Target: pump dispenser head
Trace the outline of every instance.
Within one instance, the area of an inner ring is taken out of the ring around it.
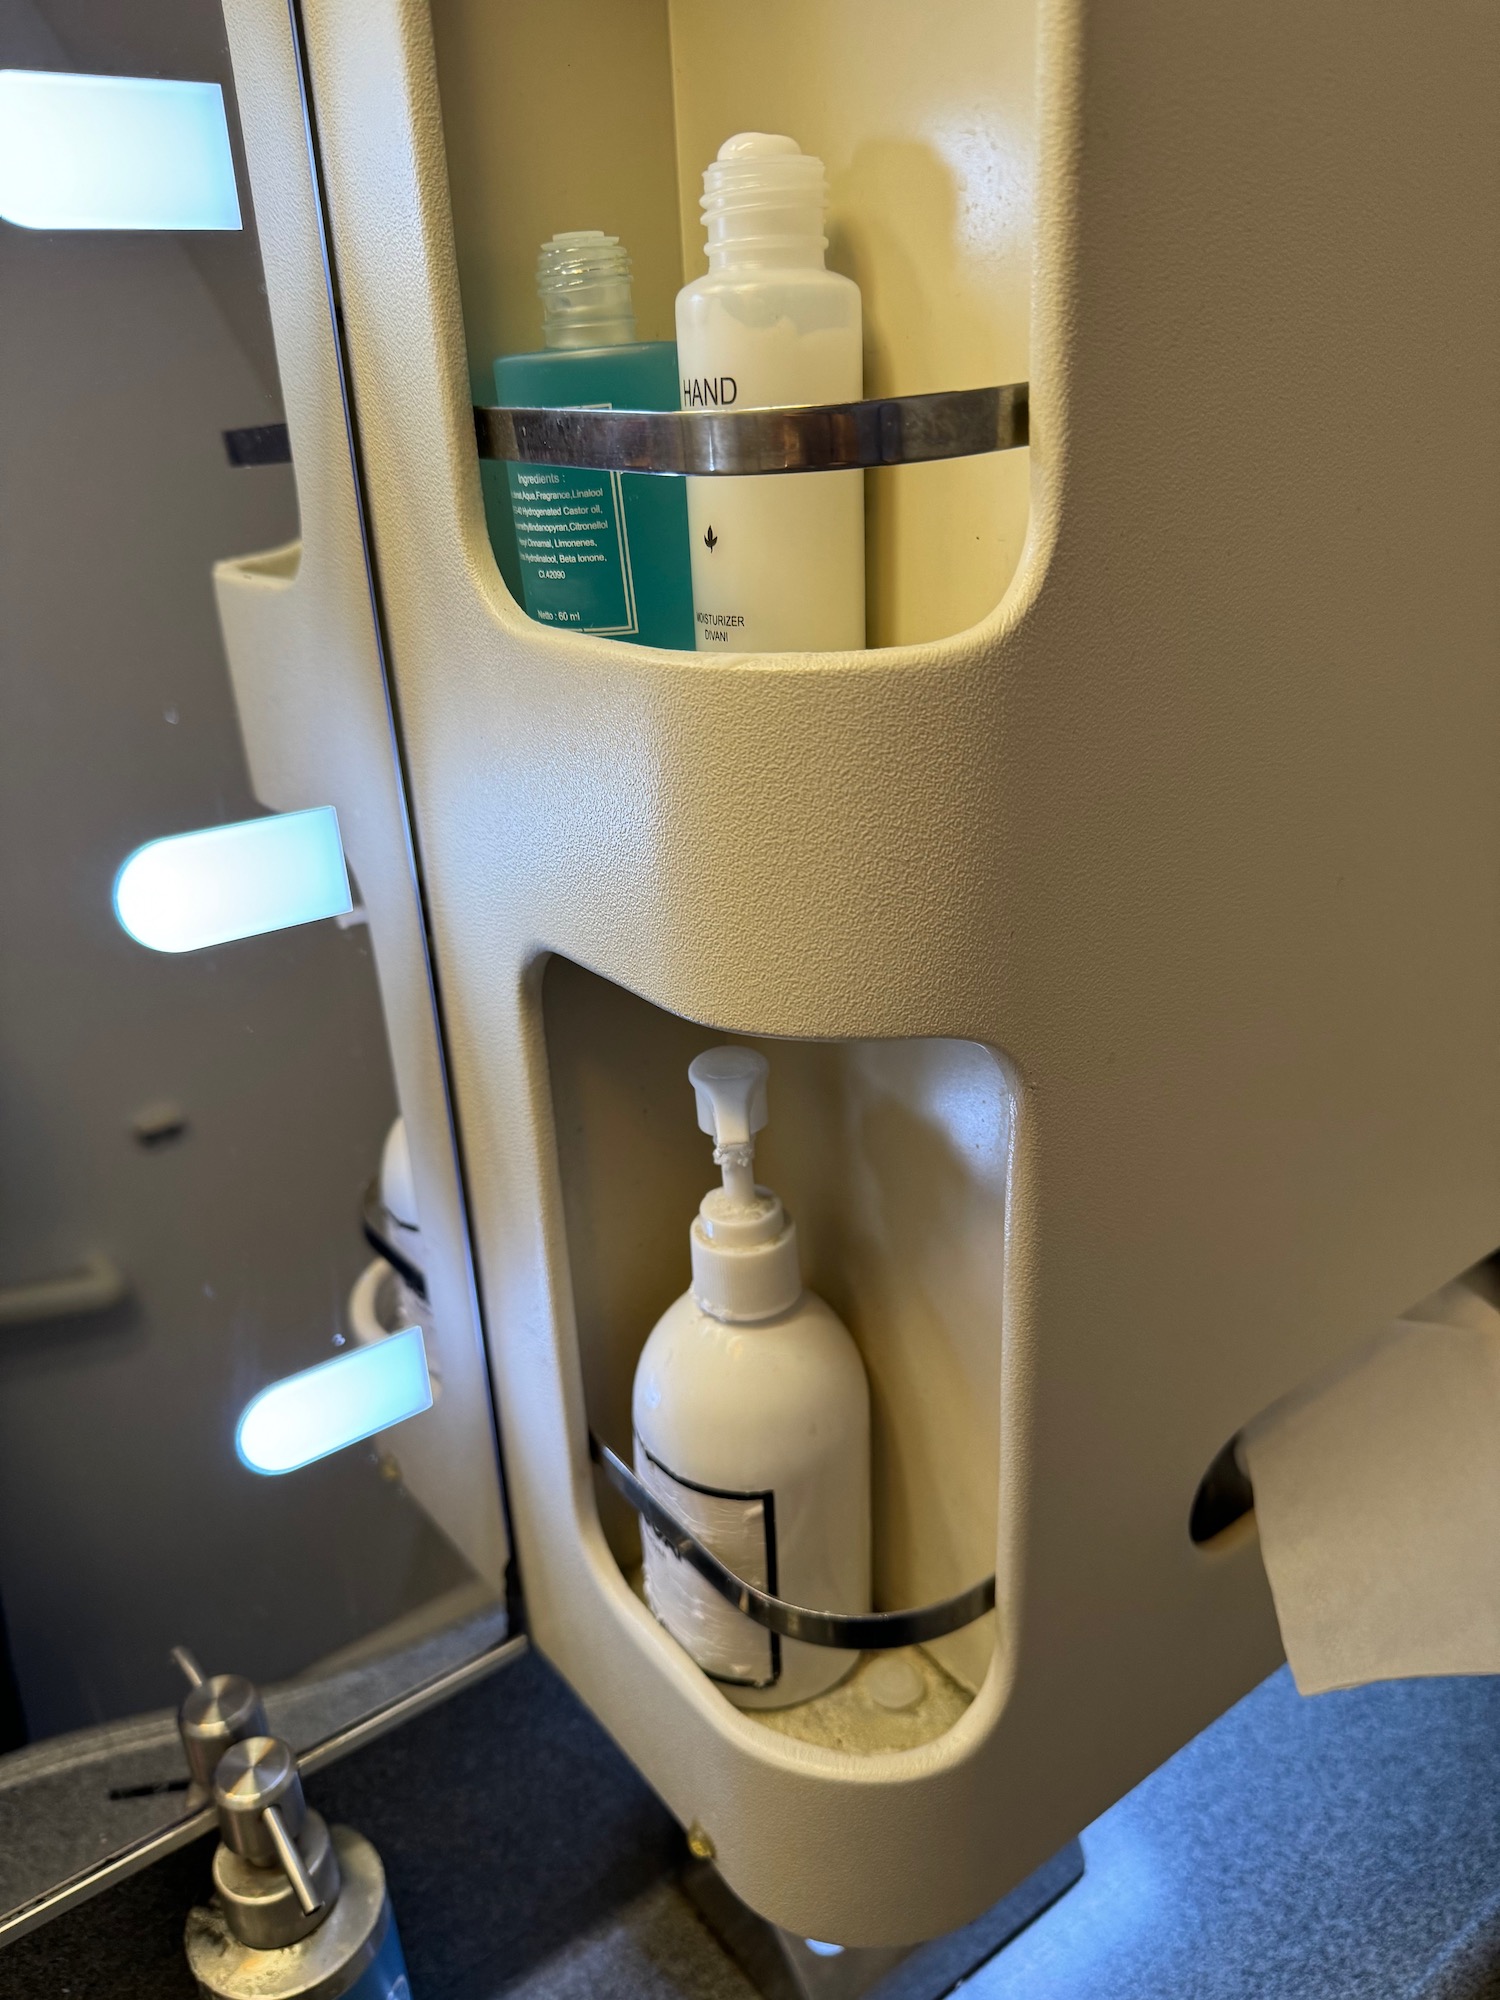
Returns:
[[[689,1078],[695,1090],[700,1129],[715,1138],[714,1161],[722,1170],[722,1186],[706,1193],[690,1232],[694,1298],[703,1311],[726,1322],[754,1322],[791,1309],[803,1291],[794,1226],[775,1193],[754,1183],[754,1135],[768,1123],[768,1061],[756,1051],[727,1045],[702,1053],[689,1065]]]
[[[178,1709],[178,1727],[192,1777],[191,1803],[198,1804],[208,1797],[220,1759],[231,1746],[247,1737],[265,1734],[268,1726],[260,1695],[253,1682],[234,1674],[206,1676],[189,1650],[182,1646],[172,1648],[170,1656],[189,1682],[189,1692]]]
[[[235,1938],[259,1952],[285,1950],[323,1925],[339,1899],[341,1879],[338,1857],[326,1822],[306,1805],[294,1752],[282,1739],[260,1734],[240,1740],[223,1754],[215,1772],[213,1792],[222,1839],[213,1861],[213,1878],[223,1920]]]

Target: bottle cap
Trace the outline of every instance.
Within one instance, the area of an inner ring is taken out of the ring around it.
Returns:
[[[636,335],[629,257],[618,238],[597,230],[561,232],[541,246],[538,257],[537,291],[544,307],[543,342],[549,350],[585,349],[635,343]]]
[[[803,153],[795,140],[783,135],[747,131],[728,139],[704,174],[703,212],[710,269],[717,270],[736,263],[822,265],[827,240],[823,232],[827,189],[823,161]]]

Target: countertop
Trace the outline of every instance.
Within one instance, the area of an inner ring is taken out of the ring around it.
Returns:
[[[1302,1700],[1283,1669],[1084,1832],[1084,1880],[964,1986],[965,2000],[1355,2000],[1473,2000],[1500,1993],[1500,1679],[1414,1681]],[[416,2000],[751,2000],[751,1991],[673,1886],[682,1843],[669,1814],[535,1652],[310,1781],[313,1803],[373,1838],[386,1864]],[[209,1848],[200,1842],[0,1952],[0,1995],[23,2000],[193,2000],[179,1945],[185,1911],[205,1893]]]

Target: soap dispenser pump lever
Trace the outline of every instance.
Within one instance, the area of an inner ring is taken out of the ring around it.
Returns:
[[[368,1841],[347,1827],[330,1827],[303,1796],[297,1755],[283,1739],[263,1734],[234,1745],[221,1760],[214,1788],[222,1839],[212,1861],[213,1900],[189,1912],[184,1941],[201,2000],[393,2000],[409,1990],[380,1859]]]
[[[206,1677],[196,1658],[188,1648],[181,1646],[175,1646],[170,1649],[170,1658],[183,1674],[191,1690],[202,1686]]]
[[[323,1906],[323,1900],[312,1881],[300,1852],[288,1831],[280,1813],[274,1805],[263,1810],[264,1824],[276,1850],[277,1856],[303,1912],[309,1916],[315,1915]]]

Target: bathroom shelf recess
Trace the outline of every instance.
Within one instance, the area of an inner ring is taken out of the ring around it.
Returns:
[[[653,411],[475,406],[474,415],[480,456],[501,461],[666,475],[738,476],[859,469],[967,457],[1016,449],[1029,444],[1029,384],[1021,383],[827,405],[753,410]]]

